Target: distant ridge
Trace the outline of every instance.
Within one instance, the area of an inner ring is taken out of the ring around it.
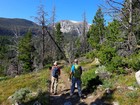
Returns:
[[[20,35],[24,35],[26,32],[27,34],[27,32],[30,28],[33,34],[34,33],[35,35],[36,31],[35,33],[36,30],[39,26],[33,22],[29,20],[16,18],[0,18],[0,35],[3,35],[10,36],[15,34],[13,32],[14,28],[17,28],[19,32],[20,30]]]
[[[25,35],[25,33],[27,33],[29,29],[30,29],[33,35],[37,35],[38,33],[39,28],[40,26],[33,22],[29,20],[16,18],[0,18],[0,36],[4,35],[5,36],[13,36],[14,34],[15,28],[19,30],[17,31],[21,34],[19,35]],[[83,22],[76,21],[72,20],[62,20],[58,22],[61,24],[61,30],[66,36],[66,34],[71,36],[71,35],[75,36],[79,36],[82,35],[83,31]],[[86,33],[89,29],[90,25],[88,24],[86,24]],[[51,25],[49,26],[48,24],[48,29],[51,30]]]

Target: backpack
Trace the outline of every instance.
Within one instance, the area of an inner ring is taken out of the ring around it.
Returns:
[[[73,75],[75,78],[81,78],[81,66],[77,65],[74,65],[75,69]]]
[[[58,78],[59,72],[59,68],[57,67],[53,67],[52,72],[52,76],[56,78]]]

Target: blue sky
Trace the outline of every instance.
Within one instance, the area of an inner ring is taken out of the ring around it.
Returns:
[[[0,17],[11,18],[22,18],[34,21],[34,20],[33,16],[37,16],[37,10],[39,6],[39,5],[43,4],[45,7],[46,12],[47,10],[48,16],[47,18],[50,18],[51,16],[51,12],[54,5],[55,5],[56,9],[56,21],[63,20],[70,20],[81,21],[83,20],[83,16],[82,18],[84,11],[86,14],[86,16],[88,23],[92,23],[92,21],[98,8],[101,4],[104,4],[103,0],[0,0]],[[108,19],[107,21],[109,21]]]

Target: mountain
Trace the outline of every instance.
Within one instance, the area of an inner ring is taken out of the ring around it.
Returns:
[[[31,30],[33,34],[37,34],[39,29],[39,25],[38,25],[35,23],[29,20],[16,18],[11,19],[9,18],[0,18],[0,35],[9,35],[7,36],[11,35],[13,36],[15,31],[21,32],[20,33],[20,35],[24,35],[29,29]],[[83,22],[74,21],[70,20],[63,20],[59,21],[61,25],[61,31],[65,34],[76,36],[78,36],[82,35],[83,29]],[[86,31],[88,31],[88,30],[90,26],[90,25],[87,24],[86,27]],[[47,27],[49,28],[47,29],[51,29],[51,25]]]
[[[74,21],[70,20],[63,20],[61,21],[60,22],[61,26],[61,30],[63,33],[67,33],[72,34],[76,36],[79,35],[77,36],[82,35],[83,29],[83,22]],[[87,24],[86,25],[85,29],[86,27],[86,31],[88,31],[90,26],[91,25]]]
[[[23,35],[30,29],[34,35],[36,33],[37,29],[39,26],[33,22],[25,19],[13,18],[14,19],[8,18],[0,18],[0,35],[14,35],[15,30],[16,31],[20,32],[20,35]]]

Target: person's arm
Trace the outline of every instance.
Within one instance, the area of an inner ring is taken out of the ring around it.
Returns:
[[[75,69],[74,65],[72,65],[70,73],[70,80]]]

